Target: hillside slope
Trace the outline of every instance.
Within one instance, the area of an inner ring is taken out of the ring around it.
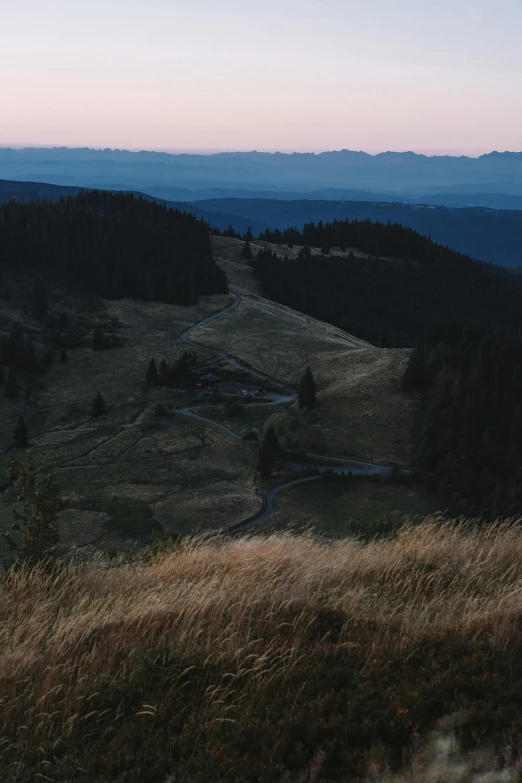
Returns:
[[[229,253],[229,263],[239,269],[230,284],[242,284],[243,295],[239,307],[225,318],[211,323],[198,330],[197,340],[206,346],[219,348],[260,370],[295,385],[307,365],[311,367],[318,385],[318,422],[309,423],[300,419],[299,426],[290,433],[288,428],[289,420],[295,419],[293,411],[275,413],[270,422],[276,424],[284,442],[315,451],[322,448],[330,453],[347,454],[375,460],[409,462],[411,458],[411,425],[419,400],[402,390],[402,378],[409,356],[409,350],[378,349],[330,325],[249,293],[252,272],[250,267],[238,258],[242,242],[214,237],[214,252],[219,263],[223,265],[219,244]],[[235,251],[236,261],[230,259]]]
[[[203,297],[198,305],[187,307],[129,300],[107,301],[88,296],[80,297],[58,288],[48,293],[51,310],[65,313],[79,336],[78,344],[67,349],[67,363],[58,362],[58,356],[45,373],[16,372],[21,388],[17,399],[10,400],[0,393],[0,452],[3,457],[18,455],[13,438],[17,421],[23,416],[29,433],[29,446],[38,464],[45,456],[54,459],[67,506],[61,520],[61,536],[64,546],[92,544],[104,549],[128,550],[148,545],[153,530],[185,535],[209,528],[220,529],[241,520],[260,507],[253,482],[255,464],[249,445],[229,439],[222,432],[176,414],[175,407],[191,397],[145,385],[145,374],[150,357],[176,359],[184,347],[175,345],[176,336],[189,325],[230,304],[227,295]],[[38,360],[49,347],[49,329],[33,316],[23,314],[22,303],[26,301],[27,284],[12,271],[8,276],[4,270],[3,281],[8,283],[11,293],[9,301],[0,300],[0,339],[8,334],[14,320],[20,322],[23,334],[32,338]],[[98,324],[117,339],[120,347],[99,351],[91,350],[93,329]],[[13,521],[14,491],[0,493],[0,533],[8,529]],[[91,418],[91,406],[98,391],[103,395],[107,412],[101,418]],[[8,552],[0,536],[0,557]],[[0,484],[5,490],[6,478],[2,469]],[[197,350],[200,361],[205,355],[205,350]]]

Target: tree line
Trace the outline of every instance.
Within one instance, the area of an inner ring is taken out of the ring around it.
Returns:
[[[399,223],[383,223],[370,220],[348,219],[328,222],[306,223],[301,231],[294,227],[283,230],[266,230],[259,235],[259,240],[277,244],[300,245],[306,248],[320,248],[327,251],[335,247],[344,252],[349,248],[355,248],[373,256],[395,257],[407,261],[414,261],[418,263],[436,263],[456,258],[465,259],[470,258],[435,242],[429,237],[423,235]]]
[[[57,202],[37,201],[26,203],[11,202],[0,206],[0,264],[14,264],[25,266],[42,275],[50,275],[84,285],[98,295],[112,299],[127,297],[185,305],[195,304],[201,295],[228,292],[226,275],[213,260],[208,225],[193,216],[129,194],[116,194],[95,191],[61,199]],[[36,291],[35,307],[45,308],[40,289],[40,300]]]

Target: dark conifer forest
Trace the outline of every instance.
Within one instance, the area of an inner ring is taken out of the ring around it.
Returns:
[[[303,245],[300,258],[288,260],[268,250],[260,251],[253,265],[255,275],[262,283],[264,294],[271,299],[333,324],[376,345],[412,347],[419,334],[431,325],[456,321],[486,326],[507,325],[517,332],[521,321],[522,287],[517,277],[496,267],[478,262],[438,244],[412,230],[396,224],[381,224],[368,221],[335,221],[331,223],[308,224],[301,233],[295,229],[263,233],[260,238],[270,242]],[[352,248],[368,253],[368,257],[330,255],[330,248],[339,248],[347,253]],[[322,255],[312,256],[310,247],[323,248]]]
[[[421,466],[435,473],[436,490],[446,502],[451,513],[488,519],[519,514],[522,500],[522,343],[504,330],[484,330],[455,325],[431,330],[417,340],[404,380],[405,387],[424,394],[424,403],[420,419],[415,426],[418,454]]]
[[[39,201],[20,203],[13,201],[0,206],[0,264],[14,264],[27,267],[37,275],[77,282],[100,296],[114,299],[129,297],[185,305],[194,304],[201,295],[228,292],[226,276],[213,260],[208,225],[192,216],[128,194],[103,193],[95,191],[61,199],[57,202]]]

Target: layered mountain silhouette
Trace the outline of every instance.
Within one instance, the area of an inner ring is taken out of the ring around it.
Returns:
[[[494,152],[478,157],[428,156],[407,152],[387,152],[376,155],[347,150],[319,153],[292,153],[234,152],[208,155],[79,148],[28,148],[22,149],[0,148],[0,178],[107,189],[140,190],[163,199],[184,201],[213,197],[272,197],[276,193],[286,198],[306,198],[337,200],[410,201],[451,205],[475,205],[506,208],[522,208],[522,152]]]

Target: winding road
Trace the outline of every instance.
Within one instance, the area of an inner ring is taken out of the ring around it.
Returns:
[[[233,533],[248,530],[269,517],[273,512],[276,498],[278,494],[289,487],[322,479],[321,474],[327,470],[345,474],[350,471],[354,475],[369,475],[389,473],[391,467],[374,463],[306,453],[307,458],[319,458],[340,465],[319,465],[294,463],[293,470],[317,469],[319,474],[289,481],[263,494],[263,508],[258,514],[228,528],[224,533]],[[248,372],[250,376],[281,390],[281,393],[267,393],[264,403],[252,403],[248,406],[272,406],[291,403],[297,399],[297,392],[279,381],[242,363],[230,355],[193,340],[192,336],[195,331],[214,320],[223,316],[237,308],[241,301],[241,295],[232,291],[234,299],[230,305],[187,328],[177,337],[180,343],[204,348],[215,356],[232,364],[238,369]],[[177,413],[203,422],[219,429],[237,440],[243,440],[242,436],[223,424],[195,412],[207,408],[216,407],[208,404],[177,409]]]

